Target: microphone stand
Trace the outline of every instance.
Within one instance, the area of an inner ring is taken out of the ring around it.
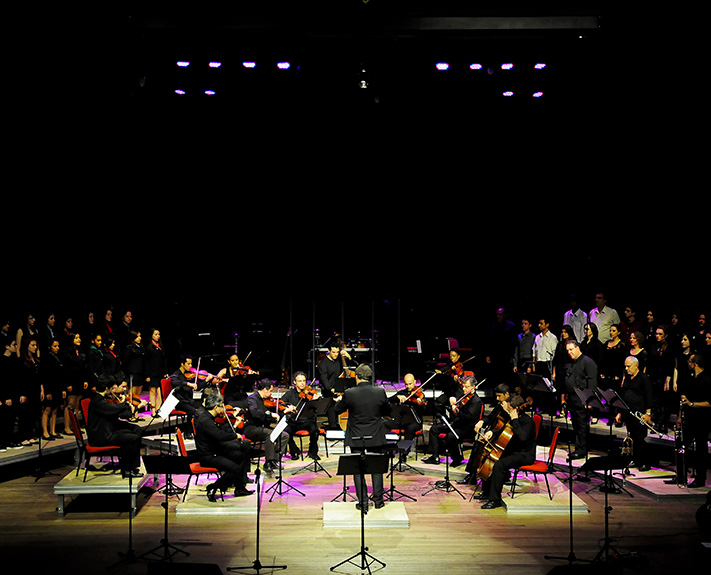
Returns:
[[[258,467],[255,471],[255,477],[257,484],[257,508],[256,531],[256,557],[252,564],[248,566],[238,567],[227,567],[226,571],[237,571],[249,569],[253,569],[258,573],[263,569],[286,569],[287,565],[272,565],[264,567],[260,560],[260,523],[262,488],[262,484],[260,484],[260,470]]]

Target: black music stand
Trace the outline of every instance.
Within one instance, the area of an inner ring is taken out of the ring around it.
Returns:
[[[448,493],[453,491],[457,492],[464,500],[465,497],[458,488],[451,483],[449,475],[449,448],[446,446],[445,453],[445,476],[443,480],[435,482],[433,487],[422,494],[424,496],[435,490],[442,490]],[[460,439],[458,434],[454,430],[445,416],[441,415],[441,419],[458,440]],[[447,441],[445,437],[445,446]]]
[[[596,392],[608,408],[611,415],[614,410],[618,410],[622,413],[631,411],[629,407],[614,389],[603,390],[598,388]],[[613,431],[613,426],[610,421],[609,430],[609,442],[608,455],[611,455],[613,438],[612,429]],[[627,466],[621,469],[623,477],[631,475],[629,468],[630,459],[628,459]]]
[[[151,456],[143,456],[143,462],[147,473],[166,476],[166,483],[171,480],[173,474],[186,475],[190,474],[190,470],[188,458],[166,455],[155,455]],[[159,558],[172,561],[172,556],[179,552],[189,556],[189,553],[170,544],[168,536],[168,513],[169,507],[168,500],[169,494],[168,490],[164,490],[165,501],[161,504],[164,508],[164,537],[160,540],[160,545],[145,553],[142,557],[153,554],[158,555],[157,550],[163,549],[163,554]]]
[[[308,409],[314,411],[314,417],[317,418],[321,413],[325,413],[328,407],[330,398],[322,398],[309,401],[306,401],[293,420],[298,421],[304,411]],[[330,473],[316,460],[312,460],[311,462],[292,472],[292,475],[307,471],[317,472],[322,471],[329,477],[331,477]]]
[[[390,463],[390,467],[388,475],[390,478],[390,487],[387,492],[390,501],[394,501],[396,492],[401,498],[407,498],[413,501],[416,501],[416,499],[395,489],[394,480],[394,470],[395,466],[394,461],[395,452],[400,453],[404,452],[412,446],[414,440],[400,440],[396,443],[389,443],[384,447],[389,451]]]
[[[251,566],[237,567],[227,567],[227,571],[240,571],[248,569],[254,569],[258,574],[261,569],[286,569],[287,565],[278,565],[262,566],[260,559],[260,523],[261,501],[260,471],[258,467],[255,471],[255,477],[257,497],[257,509],[256,532],[256,557]]]
[[[340,455],[337,475],[359,475],[361,479],[361,488],[364,496],[367,492],[366,475],[383,474],[388,470],[388,458],[386,454],[364,452]],[[367,512],[367,504],[360,509],[361,531],[361,550],[355,554],[330,568],[331,571],[343,564],[350,563],[363,570],[367,569],[369,574],[371,573],[370,565],[375,562],[385,567],[384,563],[368,553],[368,549],[365,545],[365,534],[364,519]],[[362,558],[359,565],[353,561],[358,557]]]
[[[283,480],[283,468],[281,460],[277,461],[278,471],[278,479],[270,488],[266,490],[268,492],[274,490],[270,498],[270,502],[277,493],[281,496],[284,492],[281,486],[285,485],[288,489],[287,490],[293,490],[305,497],[305,493],[304,493]],[[282,448],[282,443],[281,432],[285,429],[287,422],[285,417],[283,417],[272,432],[271,436],[278,435],[277,444],[277,453],[281,454]],[[266,439],[265,441],[272,440],[271,437]]]

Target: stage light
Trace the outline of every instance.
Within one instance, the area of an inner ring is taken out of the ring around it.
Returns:
[[[204,93],[206,95],[214,95],[217,93],[213,90],[205,90]]]
[[[501,65],[501,69],[504,70],[509,70],[513,69],[514,66],[513,63],[504,63]]]
[[[221,62],[211,61],[208,65],[209,67],[214,69],[219,68],[222,66]]]
[[[543,92],[539,91],[538,92],[534,92],[532,96],[534,97],[532,98],[542,98],[543,96]]]
[[[242,64],[244,68],[251,69],[252,69],[256,68],[256,62],[250,61],[244,61]]]
[[[176,89],[175,91],[174,89],[174,93],[180,95],[185,95],[186,93],[185,91],[180,89]]]
[[[505,97],[510,97],[514,96],[514,95],[513,91],[504,91],[502,95]]]
[[[289,62],[278,62],[277,64],[277,68],[281,70],[286,70],[290,69],[291,65]]]
[[[473,63],[468,67],[472,70],[482,70],[483,68],[483,66],[479,63]]]
[[[182,67],[184,68],[189,66],[191,62],[187,61],[177,61],[176,64],[178,67]]]
[[[546,68],[546,64],[544,63],[538,63],[534,65],[534,69],[539,70],[545,69]]]
[[[445,71],[449,70],[449,64],[445,62],[438,62],[435,66],[438,71]]]

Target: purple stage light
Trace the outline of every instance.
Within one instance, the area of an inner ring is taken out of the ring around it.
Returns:
[[[438,62],[435,66],[438,71],[445,71],[449,70],[450,65],[448,63],[444,62]]]
[[[514,94],[514,92],[512,91],[504,91],[502,95],[505,97],[512,97]]]
[[[501,69],[504,70],[509,70],[513,69],[514,66],[513,63],[504,63],[501,65]]]
[[[206,95],[214,95],[217,93],[213,90],[205,90],[204,93]]]
[[[537,63],[534,65],[534,69],[538,70],[542,70],[546,68],[546,64],[541,62],[542,63]]]
[[[177,61],[176,64],[178,67],[182,67],[184,68],[189,66],[191,62],[187,61]]]
[[[534,92],[532,96],[535,98],[542,98],[543,96],[543,92],[541,91],[536,91],[538,92]]]
[[[177,89],[173,92],[179,95],[185,95],[186,93],[185,91],[180,89]]]
[[[288,62],[278,62],[277,64],[277,68],[281,70],[288,70],[291,66],[292,65]]]
[[[250,61],[244,61],[242,64],[244,68],[251,69],[252,69],[256,68],[256,62]]]
[[[483,69],[483,66],[479,63],[473,63],[470,65],[470,69],[473,70],[479,70]]]
[[[221,62],[214,61],[210,61],[208,65],[209,67],[214,69],[219,68],[222,66]]]

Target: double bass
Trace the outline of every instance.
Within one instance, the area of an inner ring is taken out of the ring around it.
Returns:
[[[477,477],[482,480],[488,480],[496,462],[500,459],[506,448],[514,433],[509,414],[502,407],[501,411],[504,412],[505,416],[497,417],[494,423],[501,431],[489,441],[484,441],[479,456],[477,471]],[[522,405],[516,408],[519,412],[531,406],[533,402],[531,397],[528,397]]]

